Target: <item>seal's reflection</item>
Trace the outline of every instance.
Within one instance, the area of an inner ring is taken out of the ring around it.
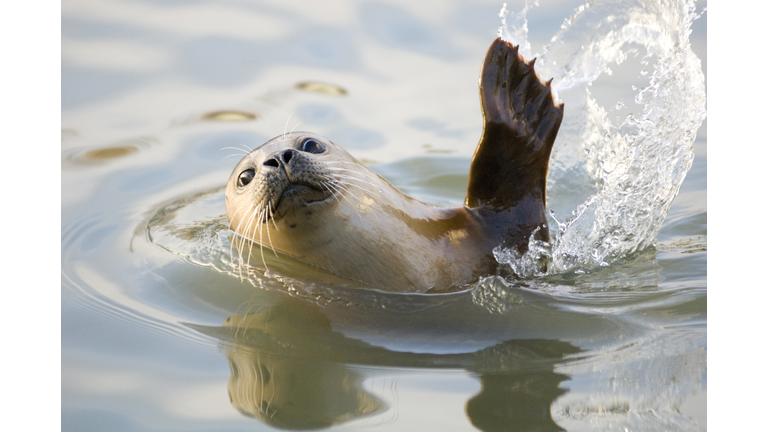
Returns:
[[[311,308],[306,308],[303,313],[297,314],[284,304],[277,304],[265,312],[228,317],[222,330],[228,330],[233,343],[223,345],[223,350],[229,361],[231,372],[228,388],[231,403],[241,413],[254,417],[272,426],[290,429],[310,429],[323,428],[358,417],[382,411],[386,407],[379,399],[362,389],[363,375],[314,352],[316,346],[306,343],[313,339],[321,340],[335,337],[327,320]]]
[[[485,431],[510,430],[561,431],[550,416],[550,404],[565,391],[558,386],[569,376],[553,372],[555,365],[567,356],[581,351],[570,343],[553,340],[510,340],[473,353],[461,354],[424,354],[392,351],[350,338],[332,329],[330,322],[317,307],[293,298],[285,298],[272,306],[258,312],[231,316],[219,328],[194,326],[197,330],[222,340],[222,350],[229,361],[232,373],[228,386],[231,404],[242,413],[256,418],[272,426],[288,429],[309,429],[322,428],[386,410],[387,404],[363,389],[364,374],[348,365],[444,369],[462,368],[480,377],[481,391],[466,403],[466,413],[473,425]]]

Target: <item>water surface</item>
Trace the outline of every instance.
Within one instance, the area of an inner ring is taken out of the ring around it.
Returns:
[[[508,33],[540,56],[536,70],[554,83],[567,115],[553,153],[548,189],[553,225],[562,229],[555,246],[532,249],[554,261],[547,275],[520,266],[521,279],[487,277],[463,291],[438,295],[409,295],[345,288],[331,282],[319,282],[287,261],[267,272],[257,266],[245,278],[229,253],[233,237],[226,224],[223,187],[240,154],[287,130],[310,130],[331,138],[408,194],[433,205],[460,206],[464,196],[470,159],[482,127],[476,82],[481,62],[501,23],[498,2],[340,2],[333,4],[239,1],[177,3],[108,0],[62,3],[62,430],[255,430],[325,428],[352,430],[706,430],[707,282],[706,126],[699,128],[701,93],[696,85],[696,66],[706,74],[706,13],[698,19],[676,2],[544,1],[522,15],[507,15]],[[524,2],[508,2],[511,13],[523,11]],[[689,51],[685,24],[693,20]]]

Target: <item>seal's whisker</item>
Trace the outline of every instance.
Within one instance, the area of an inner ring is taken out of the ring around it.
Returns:
[[[370,205],[366,203],[360,198],[350,191],[348,187],[346,187],[344,182],[332,182],[328,181],[328,187],[334,190],[333,194],[337,201],[337,202],[341,203],[341,202],[338,196],[342,191],[347,193],[351,195],[358,200],[359,204],[365,206],[370,207]],[[351,206],[362,220],[362,216],[357,206]],[[345,197],[347,196],[342,196],[342,199],[349,199]],[[376,215],[376,216],[378,220],[378,215]]]
[[[350,177],[364,182],[373,185],[373,183],[370,179],[365,173],[361,173],[360,170],[352,170],[335,166],[326,166],[325,168],[330,171],[337,172],[343,172]],[[327,165],[331,165],[331,163],[327,163]],[[351,175],[353,174],[358,174],[355,176]]]
[[[253,248],[253,241],[246,235],[249,233],[254,222],[257,218],[257,212],[262,206],[258,205],[251,214],[251,216],[248,220],[245,230],[244,238],[249,240],[249,250],[247,264],[250,265]],[[245,246],[245,242],[243,242],[243,246],[241,249],[241,261],[242,259],[242,252]],[[259,213],[258,217],[260,217]]]
[[[386,189],[386,195],[393,199],[396,195],[392,191],[382,187],[378,186],[371,181],[365,174],[361,177],[344,174],[348,176],[347,178],[357,180],[361,182],[371,186],[375,188],[380,192],[384,193]],[[343,171],[354,174],[360,174],[359,170],[349,170],[344,168],[336,167],[330,167],[329,165],[328,169],[332,171]],[[342,174],[334,174],[337,176],[342,176]],[[375,192],[368,190],[370,193],[374,194]]]
[[[245,151],[241,148],[235,147],[224,147],[219,150],[220,151],[229,150],[233,150],[237,151],[244,152],[243,155],[246,155],[252,151],[246,148]]]
[[[372,210],[376,201],[371,202],[367,202],[360,197],[351,192],[350,187],[357,187],[365,192],[370,192],[365,189],[360,188],[358,184],[341,181],[337,181],[337,185],[341,187],[346,186],[346,191],[358,200],[360,206],[360,210],[364,210],[364,206]],[[380,219],[378,212],[374,212],[370,212],[372,213],[379,223]],[[357,212],[358,206],[353,206]],[[357,215],[360,215],[359,210]]]
[[[344,192],[343,196],[340,198],[349,200],[346,194],[352,195],[356,199],[362,204],[364,204],[360,197],[357,196],[349,190],[349,188],[345,186],[343,182],[337,180],[329,184],[333,185],[337,194],[342,191]],[[353,205],[352,207],[361,218],[363,218],[356,206]]]
[[[337,179],[338,184],[343,184],[349,186],[350,188],[354,187],[363,192],[364,194],[371,195],[382,200],[386,199],[385,197],[375,192],[374,192],[367,188],[362,187],[359,183],[355,182],[350,182],[339,179]],[[356,180],[356,178],[352,177],[345,177],[349,179]],[[345,176],[337,176],[343,178]],[[359,201],[361,199],[358,197]]]
[[[261,213],[265,210],[260,210],[258,215],[255,215],[254,222],[255,222],[254,228],[256,227],[255,226],[259,226],[259,235],[261,235],[261,229],[260,225],[258,221],[261,219]],[[248,248],[248,263],[252,262],[251,261],[251,257],[253,253],[254,245],[255,242],[252,239],[251,242]],[[265,268],[268,264],[264,261],[263,252],[261,261]]]
[[[260,221],[264,218],[264,206],[262,202],[257,206],[258,214],[254,220],[255,224],[254,228],[258,225],[259,233],[259,240],[257,243],[255,236],[253,235],[251,241],[250,250],[253,251],[253,248],[258,244],[259,246],[259,254],[261,257],[261,262],[266,270],[269,271],[266,260],[264,258],[264,250],[261,239],[263,234],[262,233],[264,228]],[[250,261],[250,255],[249,258]]]
[[[359,201],[362,202],[362,198],[353,192],[352,193],[352,188],[356,188],[360,189],[364,192],[368,192],[367,190],[359,187],[355,184],[339,178],[335,179],[335,184],[343,189],[347,193],[351,195]]]
[[[334,184],[346,193],[344,194],[348,194],[352,196],[352,198],[356,199],[359,203],[364,204],[364,200],[358,195],[352,192],[352,187],[355,187],[355,185],[348,182],[337,180]]]
[[[323,155],[322,159],[324,163],[331,165],[338,165],[351,167],[357,169],[353,170],[356,172],[361,172],[358,170],[362,167],[368,170],[371,170],[368,167],[356,161],[334,160],[329,158],[329,155]],[[372,169],[371,172],[375,172]]]
[[[248,154],[243,155],[237,154],[231,154],[222,158],[221,161],[222,162],[227,159],[231,157],[236,157],[238,156],[243,157]]]
[[[329,169],[350,171],[359,174],[361,173],[360,169],[360,165],[352,162],[344,161],[337,161],[326,159],[322,159],[323,163],[327,165]],[[354,168],[352,169],[347,169],[346,167]]]
[[[243,157],[247,156],[250,152],[251,151],[245,151],[242,149],[234,147],[225,147],[218,150],[220,151],[229,150],[233,150],[236,152],[225,156],[221,159],[222,162],[228,158],[238,156],[242,158]]]
[[[235,239],[237,235],[235,231],[232,229],[231,222],[232,221],[228,220],[228,226],[229,230],[233,232],[234,234],[230,240],[229,243],[230,243],[229,252],[231,262],[234,264],[233,250],[233,246]]]
[[[268,222],[266,225],[268,241],[269,241],[269,245],[275,255],[276,258],[280,258],[279,257],[272,243],[270,233]],[[269,212],[271,216],[272,214],[272,207],[270,202],[267,207],[267,208]],[[274,219],[275,218],[271,217],[273,221],[273,225],[275,225],[276,230],[277,228],[275,222],[274,224]]]
[[[354,174],[359,174],[359,171],[352,170],[338,167],[331,166],[327,166],[329,167],[325,167],[330,171],[339,172],[351,173]],[[357,177],[358,179],[363,180],[370,182],[367,177],[363,176],[361,177]]]
[[[285,124],[284,129],[283,135],[282,136],[284,140],[286,136],[287,125],[288,126],[290,119],[293,113],[290,113],[287,119]]]
[[[240,213],[243,208],[247,209],[246,210],[246,213],[243,218],[239,218],[238,226],[234,228],[236,231],[240,231],[243,226],[243,221],[246,221],[250,219],[249,213],[247,213],[248,211],[252,211],[254,210],[252,206],[250,206],[248,202],[243,202],[237,209],[235,213],[235,215],[241,214]],[[244,236],[244,234],[242,233],[238,233],[242,236]]]
[[[336,180],[335,185],[356,199],[361,206],[370,207],[370,205],[366,203],[363,199],[352,192],[348,186],[352,186],[351,184]],[[352,207],[361,219],[363,218],[361,213],[357,206],[353,205]],[[345,197],[346,199],[346,194]]]
[[[237,267],[238,277],[243,281],[243,270],[244,264],[241,250],[243,244],[244,238],[237,235],[235,235],[235,239],[239,244],[235,245],[235,250],[237,253]],[[234,259],[234,255],[231,255],[233,259]]]
[[[329,179],[320,182],[321,186],[323,186],[335,199],[340,205],[341,201],[341,200],[339,196],[338,196],[341,191],[339,187],[335,185],[333,181]]]
[[[233,236],[234,240],[238,242],[238,244],[234,246],[237,253],[237,269],[239,278],[243,281],[243,268],[244,264],[242,254],[242,250],[244,238],[235,231],[235,236]],[[234,256],[232,253],[231,255],[234,261]]]
[[[262,262],[267,272],[268,270],[269,272],[268,264],[267,266],[265,255],[264,257],[263,244],[263,237],[264,225],[263,223],[259,225],[259,245]],[[266,209],[263,209],[259,216],[260,220],[263,216],[262,212],[266,212]],[[267,233],[268,231],[268,226],[267,228]]]
[[[358,182],[362,182],[365,180],[358,177],[345,175],[346,174],[336,174],[335,176],[339,178],[351,180],[357,180]],[[359,189],[363,190],[373,195],[375,195],[381,198],[383,198],[380,194],[371,190],[367,188],[363,188],[361,185],[357,184],[352,184],[355,186]],[[369,186],[375,187],[374,183],[368,182],[364,182]]]
[[[243,261],[242,248],[245,246],[242,240],[238,249],[238,274],[241,280],[243,279],[242,274],[243,267],[245,264]],[[245,239],[244,235],[239,232],[243,221],[249,219],[247,211],[243,218],[238,219],[238,224],[233,230],[236,236],[240,236],[241,239]],[[234,214],[236,216],[242,212],[244,206],[251,210],[251,207],[244,202],[237,208]],[[232,256],[232,252],[230,250],[230,256]]]
[[[270,201],[268,206],[269,214],[268,219],[265,220],[265,224],[266,222],[267,226],[270,219],[276,231],[280,231],[275,221],[274,220],[274,215],[272,206]]]
[[[298,123],[294,126],[289,134],[293,134],[293,133],[297,127],[302,123],[300,122],[296,122]]]
[[[255,231],[256,226],[260,226],[260,222],[263,217],[264,207],[263,203],[259,203],[255,208],[249,221],[244,234],[245,234],[248,241],[249,253],[247,262],[250,264],[252,255],[256,242],[252,231]],[[262,260],[263,264],[266,265]]]
[[[249,234],[254,223],[254,221],[258,219],[258,213],[260,210],[260,206],[256,205],[258,206],[253,207],[249,217],[247,219],[248,221],[245,228],[241,234],[243,240],[240,251],[241,259],[245,265],[250,266],[251,255],[252,255],[254,244],[255,243],[250,234]],[[244,258],[243,254],[246,246],[247,246],[249,250],[247,262]],[[248,273],[247,268],[246,266],[246,272]]]

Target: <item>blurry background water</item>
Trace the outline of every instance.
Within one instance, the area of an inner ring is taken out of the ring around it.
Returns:
[[[541,57],[536,68],[553,82],[566,106],[566,118],[553,154],[548,194],[556,220],[569,226],[554,249],[539,251],[556,259],[553,274],[520,280],[481,279],[471,291],[438,296],[386,295],[307,283],[300,275],[257,275],[243,283],[231,264],[222,189],[241,152],[226,148],[253,148],[287,129],[310,130],[327,136],[410,195],[434,205],[461,205],[470,159],[482,127],[476,83],[480,64],[501,23],[499,1],[354,2],[69,0],[62,3],[62,306],[62,430],[269,430],[273,428],[315,428],[411,430],[706,430],[707,358],[707,229],[706,120],[700,128],[694,59],[688,56],[686,23],[691,23],[690,46],[706,76],[706,24],[705,1],[688,11],[682,2],[540,0],[539,7],[508,1],[507,32]],[[654,191],[648,205],[633,195],[629,210],[619,198],[645,188]],[[639,154],[643,171],[632,171],[631,157]],[[684,113],[694,117],[651,117],[653,113]],[[643,229],[616,234],[626,223]],[[662,92],[675,84],[691,91]],[[688,168],[678,196],[665,212]]]

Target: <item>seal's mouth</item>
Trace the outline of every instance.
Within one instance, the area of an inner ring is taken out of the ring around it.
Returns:
[[[318,188],[313,185],[303,184],[292,184],[284,189],[277,202],[278,207],[282,201],[286,199],[292,199],[296,197],[302,200],[304,204],[311,204],[326,200],[333,194],[330,191]]]
[[[284,188],[272,206],[273,211],[266,215],[265,222],[272,220],[278,220],[287,213],[291,211],[296,211],[302,207],[306,207],[324,203],[334,199],[334,194],[330,189],[317,187],[317,185],[300,183],[291,184]]]

